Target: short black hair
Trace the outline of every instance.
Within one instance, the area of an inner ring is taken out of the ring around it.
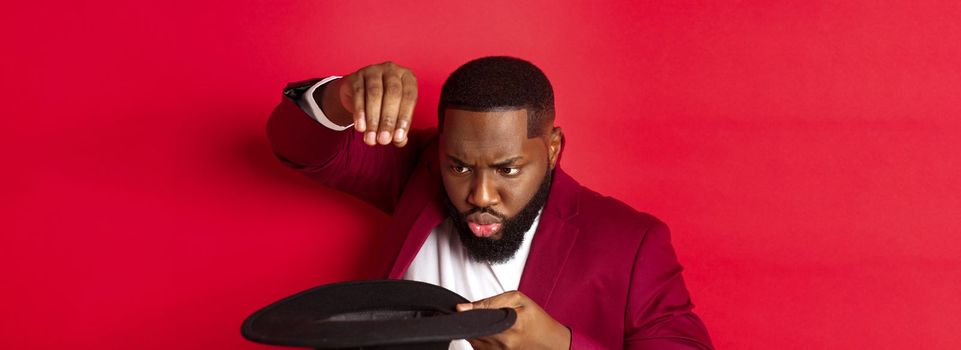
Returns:
[[[438,129],[443,130],[445,110],[449,108],[483,112],[510,109],[526,108],[528,113],[528,138],[539,136],[552,127],[555,115],[553,90],[550,82],[544,73],[530,62],[517,58],[505,56],[492,56],[475,59],[461,66],[450,75],[442,87],[438,110]]]

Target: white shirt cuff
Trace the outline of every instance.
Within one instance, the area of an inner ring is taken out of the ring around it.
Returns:
[[[297,103],[298,105],[304,112],[324,126],[332,130],[339,131],[345,130],[353,126],[353,124],[345,126],[338,125],[329,120],[320,107],[314,97],[314,93],[318,87],[322,86],[327,83],[342,77],[340,76],[330,76],[321,80],[310,87]]]

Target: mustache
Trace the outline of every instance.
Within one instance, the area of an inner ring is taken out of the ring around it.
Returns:
[[[475,207],[461,214],[464,217],[477,213],[487,213],[495,216],[505,221],[508,219],[506,215],[498,212],[490,207]]]

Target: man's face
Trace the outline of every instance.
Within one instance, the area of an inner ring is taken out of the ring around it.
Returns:
[[[440,137],[440,168],[450,207],[456,224],[464,224],[460,228],[463,242],[470,249],[471,243],[492,249],[503,239],[516,241],[517,245],[545,200],[549,183],[549,176],[559,143],[553,148],[550,136],[527,137],[527,109],[518,109],[490,112],[480,112],[452,109],[447,109],[442,133]],[[538,203],[530,203],[540,191]],[[492,260],[504,260],[500,257],[496,257]]]

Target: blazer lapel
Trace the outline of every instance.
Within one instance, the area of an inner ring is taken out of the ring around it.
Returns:
[[[390,272],[389,278],[394,279],[398,279],[402,278],[407,269],[422,246],[433,228],[440,224],[443,220],[444,214],[442,209],[436,200],[430,200],[419,216],[410,228],[406,239],[403,244]]]
[[[401,236],[403,242],[390,268],[388,278],[395,279],[401,278],[433,229],[441,223],[446,215],[442,206],[444,192],[442,188],[442,181],[433,161],[434,157],[423,157],[419,166],[421,173],[411,178],[408,188],[410,199],[409,203],[402,203],[399,209],[405,212],[395,214],[395,218],[416,218],[412,221],[406,221],[398,220],[399,225],[392,227],[394,237]],[[436,143],[428,148],[425,154],[429,155],[436,154]]]
[[[576,241],[579,231],[577,227],[570,223],[570,218],[577,214],[578,194],[579,185],[558,166],[555,171],[551,190],[547,203],[542,211],[541,217],[522,276],[518,290],[546,309],[558,278]]]

